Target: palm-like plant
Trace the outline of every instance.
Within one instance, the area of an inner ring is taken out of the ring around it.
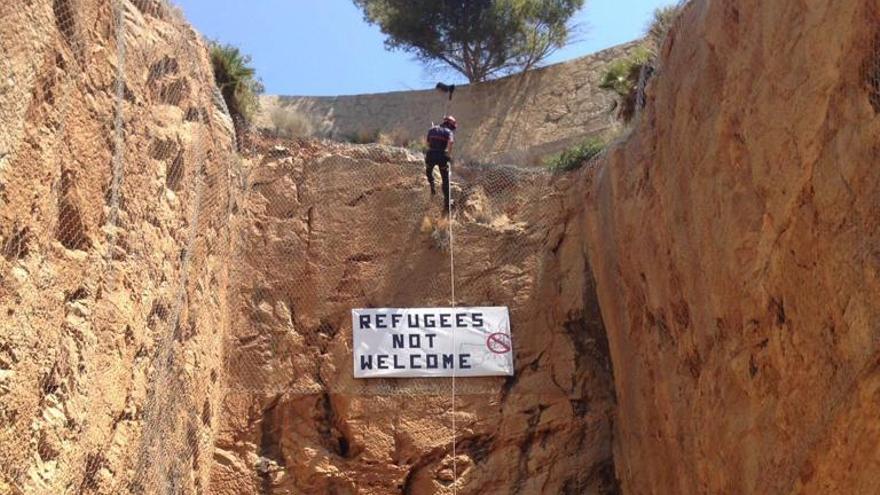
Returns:
[[[615,61],[610,64],[599,86],[600,88],[614,91],[619,98],[617,109],[618,117],[626,122],[630,121],[636,112],[639,80],[644,67],[651,62],[651,53],[645,47],[639,47],[626,57]]]
[[[677,3],[655,10],[652,21],[646,28],[644,43],[632,51],[629,55],[610,64],[598,87],[614,91],[618,95],[617,110],[618,117],[628,123],[635,115],[640,105],[645,104],[642,97],[640,102],[640,91],[643,98],[644,85],[656,68],[662,44],[685,4],[684,0],[679,0]]]
[[[224,99],[238,131],[252,119],[259,107],[258,95],[263,91],[263,86],[256,77],[255,69],[250,66],[251,62],[250,56],[242,54],[238,48],[231,45],[212,42],[210,50],[211,61],[214,71],[215,81]]]

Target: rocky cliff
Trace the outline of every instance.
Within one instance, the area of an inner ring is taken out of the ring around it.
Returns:
[[[207,487],[222,366],[222,338],[226,331],[226,289],[229,234],[226,225],[233,139],[227,130],[231,121],[215,106],[211,70],[206,51],[193,30],[160,1],[36,0],[4,2],[0,11],[0,252],[0,491],[32,493],[196,493]]]
[[[611,430],[614,399],[605,339],[587,263],[582,229],[572,222],[581,206],[564,193],[570,183],[551,183],[546,175],[506,168],[458,169],[455,196],[460,212],[451,226],[440,218],[440,205],[430,203],[420,157],[384,148],[295,142],[259,147],[249,162],[249,184],[240,219],[241,244],[232,299],[235,310],[228,365],[230,390],[222,412],[224,423],[217,441],[212,490],[224,494],[257,493],[421,494],[434,493],[614,493],[616,488],[611,457]],[[459,305],[509,305],[513,313],[516,377],[458,380],[454,408],[452,382],[439,380],[353,380],[351,358],[351,307],[445,306],[451,303],[450,244],[455,246],[455,302]],[[453,454],[453,414],[456,422],[456,450]]]
[[[35,0],[0,4],[0,403],[0,493],[491,493],[880,493],[878,443],[880,236],[880,175],[875,171],[880,105],[880,4],[875,0],[812,1],[694,0],[667,38],[658,70],[647,87],[645,107],[627,137],[577,174],[549,177],[536,171],[496,166],[454,166],[456,218],[448,223],[428,195],[419,158],[401,149],[310,141],[249,141],[244,164],[233,158],[231,123],[216,99],[204,48],[195,33],[160,1]],[[465,380],[445,381],[351,379],[351,307],[451,305],[510,305],[513,324],[516,377]]]
[[[592,185],[585,198],[591,262],[610,345],[618,403],[615,439],[615,462],[624,493],[879,493],[878,352],[880,270],[880,175],[877,171],[880,99],[880,4],[874,0],[798,1],[693,1],[667,41],[661,70],[648,89],[648,104],[629,140],[586,176]]]

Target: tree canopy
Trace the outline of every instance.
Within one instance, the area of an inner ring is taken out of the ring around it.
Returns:
[[[352,0],[363,10],[366,21],[379,27],[386,36],[386,47],[412,53],[422,62],[431,67],[446,66],[460,72],[471,82],[477,82],[531,68],[568,43],[574,27],[570,23],[572,16],[584,5],[584,0]]]

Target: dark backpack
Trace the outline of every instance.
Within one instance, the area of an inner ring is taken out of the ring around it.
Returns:
[[[434,126],[428,131],[427,138],[430,150],[435,151],[445,151],[452,140],[453,142],[453,134],[451,130],[442,126]]]

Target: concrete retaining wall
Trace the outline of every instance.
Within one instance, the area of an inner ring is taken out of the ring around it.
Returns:
[[[627,54],[639,42],[630,42],[577,59],[489,82],[462,86],[457,89],[449,111],[460,121],[455,155],[460,159],[503,163],[536,164],[545,156],[562,150],[590,135],[599,135],[615,129],[619,124],[613,114],[614,94],[597,88],[609,62]],[[421,140],[432,121],[438,121],[442,118],[446,102],[445,94],[432,90],[330,97],[266,96],[262,97],[262,111],[256,122],[260,127],[272,127],[271,114],[278,106],[306,115],[319,131],[336,139],[356,134],[382,132],[398,142]]]

